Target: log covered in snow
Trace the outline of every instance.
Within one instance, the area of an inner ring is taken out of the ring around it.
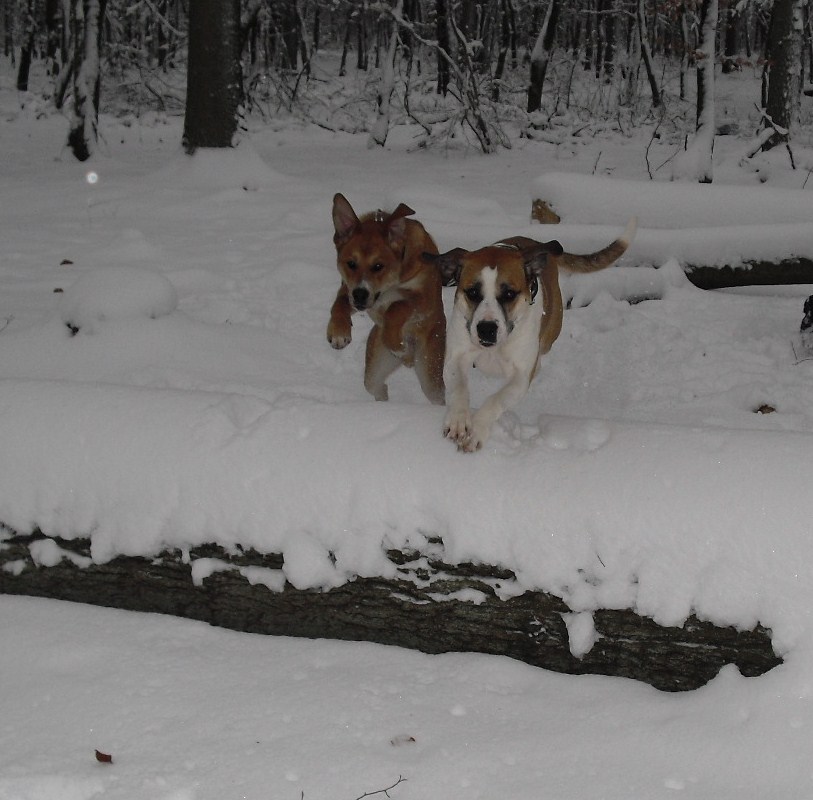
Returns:
[[[673,258],[679,262],[690,281],[701,289],[714,289],[734,286],[813,283],[813,192],[761,186],[746,192],[737,186],[656,181],[633,181],[551,172],[540,177],[533,183],[531,219],[544,223],[563,223],[556,233],[567,249],[575,250],[569,226],[589,226],[591,243],[602,241],[624,226],[630,216],[638,217],[638,232],[621,265],[652,265],[659,267]],[[550,229],[541,238],[551,238]]]
[[[187,552],[164,552],[153,558],[120,556],[102,565],[92,562],[88,539],[63,540],[34,533],[8,535],[0,545],[0,593],[45,597],[139,611],[166,613],[250,633],[374,642],[416,649],[427,653],[474,652],[508,656],[536,666],[570,674],[596,674],[632,678],[669,692],[701,687],[725,665],[733,662],[744,676],[759,676],[782,662],[772,649],[770,632],[763,627],[742,631],[690,617],[682,627],[664,627],[631,611],[612,609],[574,613],[554,594],[517,590],[513,573],[494,566],[468,563],[450,564],[426,554],[393,550],[387,554],[395,569],[391,578],[360,578],[327,591],[300,590],[285,581],[282,556],[249,550],[229,553],[214,544]]]

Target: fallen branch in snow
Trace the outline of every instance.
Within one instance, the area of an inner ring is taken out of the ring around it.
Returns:
[[[634,678],[666,691],[694,690],[712,679],[724,664],[735,663],[744,676],[759,676],[782,662],[772,649],[770,632],[761,626],[744,632],[691,617],[680,627],[665,627],[628,609],[607,609],[574,614],[561,598],[541,591],[521,591],[512,572],[492,565],[443,562],[441,541],[435,540],[436,553],[388,551],[397,578],[362,577],[327,591],[299,590],[284,581],[282,556],[249,550],[229,553],[214,544],[188,552],[164,552],[153,558],[121,556],[101,565],[90,559],[90,541],[6,532],[0,540],[0,593],[46,597],[131,610],[172,614],[244,632],[370,642],[407,647],[429,653],[460,651],[509,656],[529,664],[569,674],[598,674]]]
[[[366,792],[359,796],[356,800],[363,800],[364,798],[371,797],[378,794],[383,794],[387,797],[390,798],[389,792],[400,784],[407,780],[400,775],[395,782],[386,788],[370,792]]]

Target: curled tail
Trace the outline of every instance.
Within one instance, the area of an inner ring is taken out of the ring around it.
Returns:
[[[611,265],[627,250],[635,235],[637,224],[637,217],[631,217],[623,234],[606,247],[593,253],[582,255],[563,252],[558,261],[560,267],[570,272],[579,273],[589,273],[603,269]]]

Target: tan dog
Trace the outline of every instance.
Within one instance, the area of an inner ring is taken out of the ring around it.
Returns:
[[[563,306],[558,274],[560,268],[577,273],[589,273],[608,267],[626,251],[635,234],[636,220],[632,219],[623,235],[605,248],[590,255],[566,254],[558,241],[543,243],[524,237],[513,237],[473,252],[458,248],[440,256],[427,255],[425,259],[438,265],[446,284],[456,283],[457,287],[448,335],[444,372],[448,406],[443,433],[467,453],[478,450],[488,438],[494,424],[504,411],[517,405],[524,397],[536,372],[540,357],[548,352],[562,330]],[[473,414],[470,408],[467,372],[474,366],[488,374],[505,377],[508,381]]]
[[[374,324],[367,341],[364,385],[376,400],[388,400],[387,378],[399,365],[414,366],[423,392],[432,403],[444,404],[443,363],[445,346],[446,324],[441,295],[442,283],[439,271],[421,258],[422,253],[437,254],[436,244],[420,223],[406,218],[415,212],[402,203],[391,214],[379,211],[358,217],[343,195],[336,193],[333,204],[334,240],[342,283],[332,307],[327,332],[328,341],[336,349],[344,348],[351,340],[351,315],[366,310]]]

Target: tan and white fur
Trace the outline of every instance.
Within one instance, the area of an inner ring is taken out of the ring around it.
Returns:
[[[438,266],[446,284],[458,284],[447,336],[444,370],[447,410],[442,432],[463,451],[472,452],[480,449],[490,436],[493,425],[505,411],[517,405],[524,397],[537,370],[540,357],[548,352],[562,330],[563,305],[559,281],[559,269],[582,274],[607,268],[626,251],[635,234],[636,221],[633,217],[622,236],[600,251],[588,255],[566,254],[558,241],[540,242],[524,237],[513,237],[475,251],[456,249],[442,255],[424,257]],[[474,412],[470,407],[468,375],[473,366],[487,374],[506,378],[506,383]]]
[[[401,365],[414,367],[424,394],[434,404],[444,404],[443,365],[446,331],[446,321],[442,301],[442,283],[439,271],[421,258],[423,253],[438,254],[435,242],[420,223],[406,218],[415,212],[402,203],[391,213],[377,211],[358,217],[344,195],[336,194],[333,203],[334,242],[337,250],[337,264],[342,281],[331,310],[326,339],[335,349],[342,349],[351,342],[352,314],[365,311],[375,324],[367,339],[364,385],[376,400],[388,400],[387,377]]]

